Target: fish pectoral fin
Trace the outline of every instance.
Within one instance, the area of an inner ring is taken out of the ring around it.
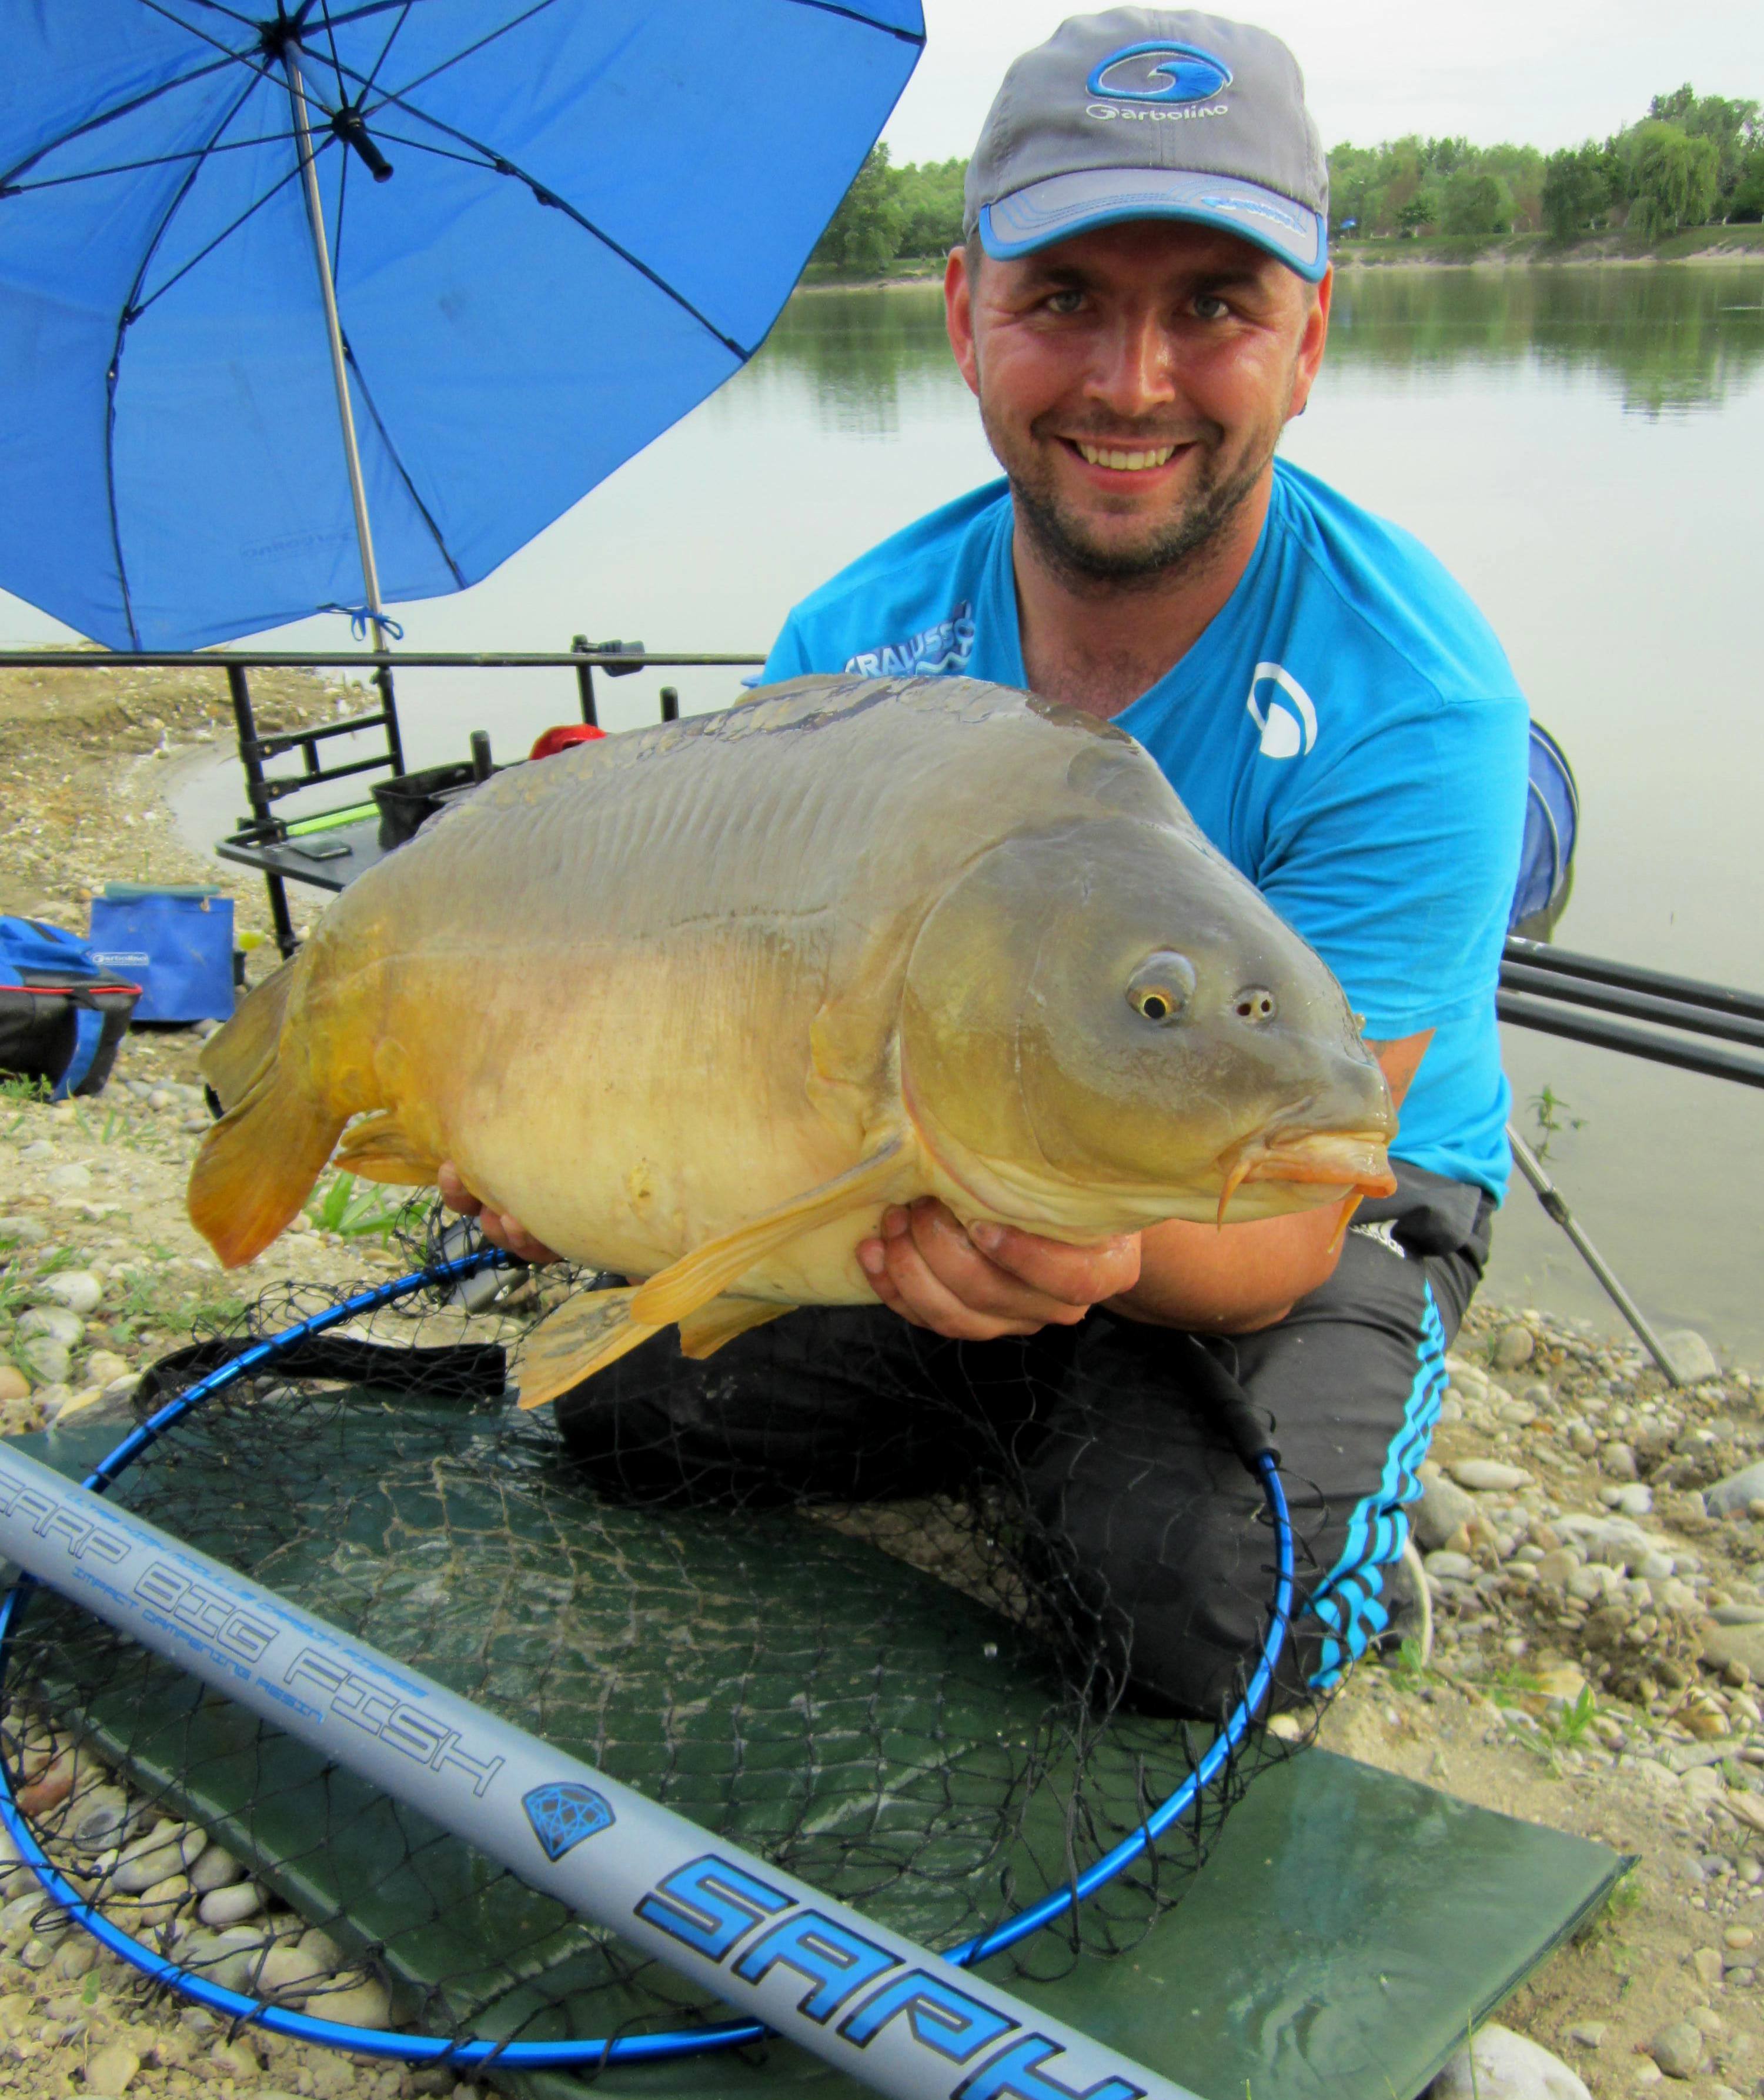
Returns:
[[[771,1253],[817,1229],[887,1198],[907,1156],[904,1141],[897,1138],[846,1173],[695,1250],[640,1286],[633,1302],[633,1317],[656,1326],[680,1322],[718,1296]]]
[[[419,1186],[433,1185],[437,1179],[439,1161],[407,1132],[395,1110],[381,1110],[362,1118],[345,1132],[336,1162],[340,1168],[368,1180],[394,1185]]]
[[[626,1286],[574,1295],[533,1328],[520,1343],[514,1367],[522,1410],[531,1410],[557,1398],[659,1331],[655,1326],[637,1322],[628,1316],[637,1286]]]
[[[756,1299],[722,1296],[697,1309],[679,1323],[681,1355],[690,1360],[703,1361],[740,1335],[773,1321],[796,1308]]]

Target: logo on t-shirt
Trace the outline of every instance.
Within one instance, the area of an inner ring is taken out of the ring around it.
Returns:
[[[843,668],[847,673],[864,676],[924,676],[957,673],[966,670],[974,648],[976,630],[969,602],[964,601],[946,618],[902,641],[855,654],[848,660]]]
[[[1279,761],[1308,754],[1317,741],[1318,726],[1315,705],[1303,687],[1281,664],[1264,661],[1256,665],[1246,706],[1260,733],[1259,749],[1263,755]],[[1270,697],[1265,712],[1258,698],[1259,689],[1271,682],[1285,698]]]

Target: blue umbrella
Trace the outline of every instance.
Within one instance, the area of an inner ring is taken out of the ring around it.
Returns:
[[[379,612],[383,602],[452,593],[478,580],[734,372],[759,345],[911,71],[924,40],[919,0],[280,0],[256,8],[214,0],[43,0],[7,10],[0,130],[0,585],[112,647],[199,647],[329,607]]]

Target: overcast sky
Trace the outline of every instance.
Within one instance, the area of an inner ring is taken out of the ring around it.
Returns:
[[[1410,131],[1532,143],[1546,149],[1606,135],[1644,112],[1650,96],[1690,79],[1700,92],[1764,98],[1764,5],[1757,0],[1482,0],[1453,7],[1418,4],[1418,0],[1248,0],[1242,15],[1281,35],[1297,53],[1325,142],[1370,143]],[[969,153],[1003,69],[1015,55],[1043,40],[1074,7],[1071,0],[924,0],[928,46],[884,135],[897,162]]]

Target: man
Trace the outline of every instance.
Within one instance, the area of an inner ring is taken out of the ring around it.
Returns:
[[[1192,1351],[1204,1348],[1270,1416],[1312,1566],[1286,1696],[1330,1681],[1386,1627],[1385,1590],[1439,1406],[1444,1352],[1480,1276],[1508,1162],[1493,995],[1522,831],[1528,713],[1499,646],[1458,587],[1414,541],[1274,457],[1284,422],[1304,409],[1324,354],[1330,304],[1325,164],[1291,54],[1266,32],[1208,15],[1125,9],[1071,21],[1010,68],[968,172],[965,243],[948,258],[949,340],[1005,476],[899,532],[796,608],[767,662],[766,682],[813,672],[959,673],[1014,684],[1115,721],[1150,750],[1206,835],[1320,951],[1343,982],[1402,1106],[1396,1196],[1362,1209],[1343,1241],[1338,1207],[1223,1229],[1176,1222],[1090,1248],[959,1222],[935,1201],[889,1213],[860,1258],[889,1312],[801,1315],[736,1343],[703,1368],[634,1356],[621,1385],[591,1384],[575,1432],[602,1450],[752,1484],[769,1471],[828,1492],[926,1485],[923,1456],[902,1462],[900,1408],[878,1425],[877,1392],[976,1394],[1019,1465],[1042,1566],[1149,1704],[1215,1717],[1241,1683],[1266,1608],[1268,1555],[1256,1492],[1196,1397]]]

